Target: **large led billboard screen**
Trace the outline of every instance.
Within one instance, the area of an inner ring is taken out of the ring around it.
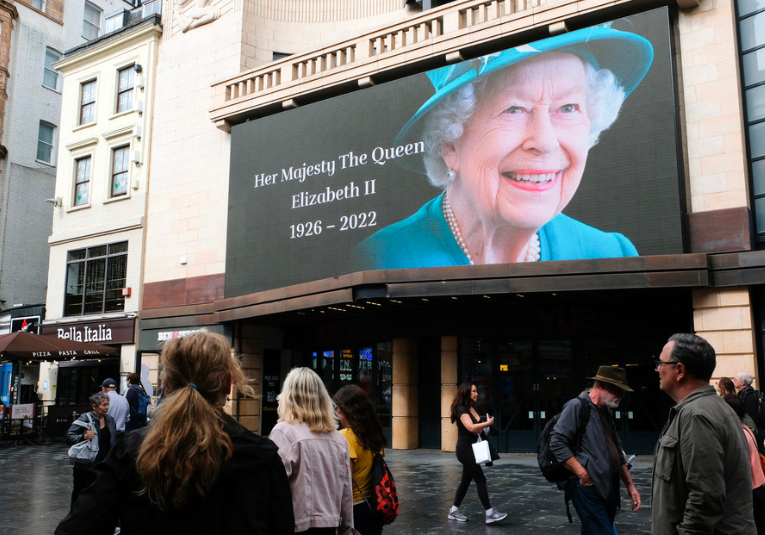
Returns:
[[[237,125],[232,130],[226,281],[226,296],[235,296],[363,270],[619,257],[683,252],[681,183],[679,171],[670,33],[667,9],[661,8],[601,25],[559,35]]]

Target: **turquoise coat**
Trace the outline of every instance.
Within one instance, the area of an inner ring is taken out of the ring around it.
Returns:
[[[383,228],[357,245],[353,254],[354,270],[400,269],[428,267],[470,265],[454,237],[442,212],[442,194],[426,203],[412,216]],[[603,232],[560,213],[538,231],[541,249],[540,261],[625,257],[638,256],[637,249],[623,234]]]

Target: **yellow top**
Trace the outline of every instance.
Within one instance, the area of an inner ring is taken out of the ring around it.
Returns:
[[[372,467],[374,455],[372,452],[364,448],[351,428],[347,428],[339,431],[345,438],[348,444],[352,470],[352,476],[355,483],[352,482],[353,492],[353,503],[356,504],[364,501],[364,498],[359,491],[359,486],[364,494],[368,499],[372,499]],[[384,455],[384,449],[381,453]]]

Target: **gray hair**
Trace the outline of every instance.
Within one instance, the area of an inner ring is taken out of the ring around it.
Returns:
[[[739,375],[739,380],[743,382],[747,386],[751,386],[753,382],[753,376],[751,375],[747,372],[741,372],[737,375]]]
[[[97,406],[101,404],[105,400],[109,400],[109,395],[101,391],[96,393],[92,395],[89,399],[91,406]]]
[[[668,341],[675,342],[670,355],[672,360],[680,362],[684,365],[689,375],[696,379],[707,381],[711,379],[713,373],[716,366],[716,354],[714,349],[708,341],[694,334],[686,333],[678,333],[671,336]]]
[[[445,149],[460,139],[482,96],[488,79],[497,74],[494,73],[467,84],[450,94],[432,110],[425,126],[425,134],[423,139],[425,146],[424,163],[430,183],[437,187],[445,187],[448,181],[447,176],[450,170],[443,159]],[[596,70],[589,62],[584,62],[588,92],[587,97],[587,109],[590,121],[589,148],[597,144],[600,134],[611,126],[615,121],[627,94],[609,69]]]

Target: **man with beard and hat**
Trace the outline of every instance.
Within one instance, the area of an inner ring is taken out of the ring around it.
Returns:
[[[625,393],[633,390],[627,385],[625,369],[601,365],[595,377],[587,378],[595,381],[590,392],[566,403],[550,437],[550,448],[558,460],[572,473],[565,485],[582,524],[581,535],[596,535],[613,533],[616,510],[619,504],[619,478],[623,481],[632,501],[632,510],[636,511],[641,505],[641,499],[630,474],[611,412],[618,407]],[[583,424],[584,430],[578,428]]]

